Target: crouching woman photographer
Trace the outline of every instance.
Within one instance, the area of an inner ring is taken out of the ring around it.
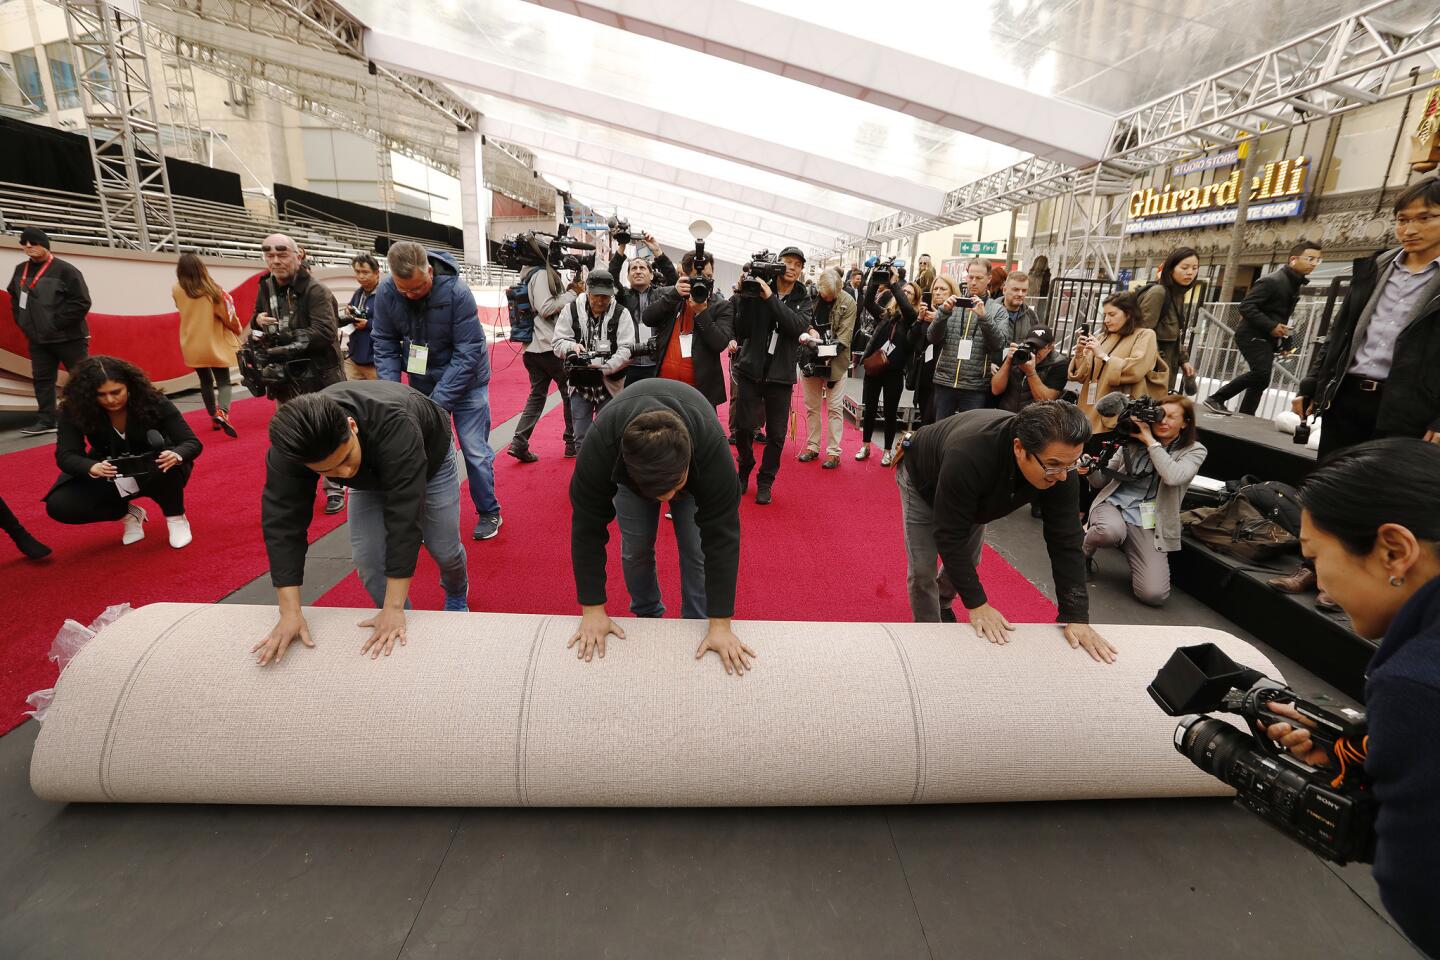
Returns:
[[[1168,554],[1181,549],[1181,504],[1187,489],[1204,462],[1208,451],[1198,440],[1193,401],[1180,395],[1169,395],[1160,403],[1165,417],[1153,425],[1136,421],[1131,439],[1120,446],[1102,469],[1089,474],[1091,485],[1101,487],[1090,510],[1084,549],[1088,565],[1099,548],[1118,547],[1125,552],[1131,572],[1132,591],[1137,599],[1150,606],[1161,606],[1170,594],[1170,574]]]
[[[76,366],[63,392],[59,411],[56,461],[62,473],[45,498],[48,515],[59,523],[82,524],[119,520],[123,522],[122,545],[143,540],[147,512],[134,500],[145,496],[159,505],[166,518],[170,546],[181,549],[193,539],[184,506],[185,487],[202,446],[174,404],[164,396],[140,369],[122,359],[94,355]]]
[[[1440,734],[1440,485],[1440,446],[1408,437],[1365,442],[1336,453],[1310,474],[1300,489],[1302,552],[1314,562],[1319,583],[1349,615],[1356,633],[1380,643],[1366,670],[1365,705],[1368,721],[1366,772],[1378,805],[1373,871],[1383,903],[1402,931],[1426,954],[1440,958],[1440,911],[1436,910],[1436,891],[1440,889],[1440,751],[1434,746]],[[1336,759],[1315,744],[1297,712],[1288,704],[1271,704],[1270,709],[1288,720],[1269,726],[1267,734],[1309,765],[1336,767]]]

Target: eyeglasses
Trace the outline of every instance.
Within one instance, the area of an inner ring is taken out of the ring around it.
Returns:
[[[1296,258],[1297,260],[1318,265],[1323,262],[1323,258],[1316,256],[1301,256]]]
[[[1083,456],[1074,462],[1068,465],[1062,466],[1046,464],[1042,461],[1037,460],[1043,468],[1043,476],[1048,479],[1058,478],[1062,478],[1066,476],[1071,472],[1080,468],[1083,463],[1085,458]]]
[[[1440,221],[1440,214],[1423,214],[1412,217],[1406,217],[1396,216],[1393,223],[1398,230],[1411,225],[1421,228],[1423,228],[1433,222]]]
[[[289,252],[290,248],[285,245],[279,245],[274,247],[262,245],[261,252],[267,254],[272,253],[284,254]]]

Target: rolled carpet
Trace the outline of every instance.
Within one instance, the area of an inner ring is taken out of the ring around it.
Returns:
[[[1103,665],[1067,645],[1054,625],[1021,625],[1004,647],[982,642],[964,625],[738,622],[734,630],[759,656],[744,678],[727,677],[714,654],[695,660],[705,624],[675,620],[623,620],[627,640],[611,639],[605,659],[581,663],[565,645],[579,621],[576,617],[412,611],[408,616],[408,645],[377,661],[361,656],[363,610],[307,608],[315,649],[292,646],[281,665],[258,668],[248,650],[276,621],[273,606],[154,604],[126,616],[100,634],[64,671],[32,756],[31,785],[41,798],[62,801],[501,806],[679,806],[885,804],[1218,795],[1228,789],[1191,765],[1171,745],[1175,722],[1153,705],[1144,687],[1177,645],[1213,641],[1235,659],[1279,678],[1272,665],[1243,641],[1206,628],[1100,627],[1120,651],[1117,664]]]

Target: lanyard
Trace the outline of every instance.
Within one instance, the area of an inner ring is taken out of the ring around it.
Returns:
[[[37,272],[33,281],[30,281],[27,288],[26,284],[29,279],[28,272],[30,263],[26,263],[22,270],[22,276],[20,281],[21,287],[33,291],[38,282],[54,261],[54,257],[52,255]]]
[[[1099,382],[1095,374],[1095,356],[1092,350],[1090,365],[1090,382]],[[1108,363],[1108,359],[1101,363],[1100,372],[1100,377],[1103,378],[1104,371]],[[1107,334],[1104,340],[1101,341],[1101,349],[1105,349],[1105,345],[1113,334]],[[1121,337],[1115,344],[1116,349],[1120,345]],[[1107,357],[1110,355],[1107,350]]]

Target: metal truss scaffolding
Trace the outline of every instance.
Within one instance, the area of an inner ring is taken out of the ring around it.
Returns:
[[[79,56],[79,79],[98,196],[110,245],[150,251],[177,248],[176,224],[146,52],[143,25],[134,7],[128,12],[103,0],[62,0],[70,41]]]
[[[1104,161],[1082,170],[1035,156],[950,192],[941,215],[927,219],[899,212],[871,223],[867,239],[879,242],[908,236],[1066,194],[1109,196],[1128,192],[1135,174],[1250,137],[1345,113],[1384,100],[1405,96],[1429,85],[1428,71],[1407,74],[1404,69],[1423,58],[1440,68],[1440,9],[1425,10],[1416,20],[1411,0],[1379,0],[1284,44],[1119,116]],[[1100,234],[1118,246],[1105,225],[1094,223]],[[1407,23],[1386,21],[1386,16],[1411,17]]]

